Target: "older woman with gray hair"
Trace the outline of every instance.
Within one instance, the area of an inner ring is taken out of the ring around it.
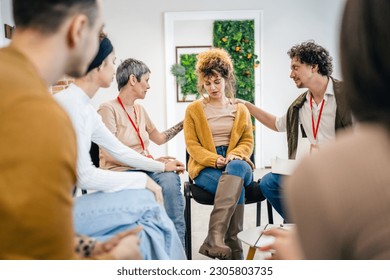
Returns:
[[[116,75],[119,93],[118,97],[101,105],[98,111],[109,130],[123,143],[146,157],[153,158],[148,149],[150,140],[159,145],[164,144],[175,136],[182,130],[183,126],[181,122],[163,132],[159,131],[150,118],[145,108],[135,101],[139,99],[144,99],[149,88],[149,80],[151,71],[146,64],[141,61],[131,58],[123,61],[117,70]],[[137,169],[137,171],[143,171],[157,183],[162,187],[165,208],[168,215],[174,224],[184,247],[185,226],[184,217],[184,200],[181,191],[181,182],[177,172],[168,172],[160,173]],[[119,171],[130,171],[134,170],[134,165],[128,165],[117,161],[108,154],[105,150],[101,149],[100,156],[100,166],[105,169]],[[166,164],[176,159],[166,156],[155,159]]]

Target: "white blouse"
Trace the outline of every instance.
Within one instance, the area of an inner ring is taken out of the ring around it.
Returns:
[[[299,124],[302,124],[308,139],[311,144],[323,144],[331,141],[335,139],[335,122],[337,106],[333,86],[333,82],[330,77],[328,83],[325,93],[324,98],[324,104],[322,116],[320,120],[320,125],[318,131],[317,139],[315,141],[312,129],[312,110],[310,106],[310,93],[308,92],[306,96],[306,100],[304,104],[299,111]],[[281,117],[276,118],[275,126],[279,132],[285,132],[287,124],[287,113]],[[318,106],[314,101],[313,104],[313,113],[316,126],[317,123],[321,105],[321,102]]]
[[[124,189],[141,189],[146,187],[147,175],[142,172],[119,172],[101,169],[94,166],[89,153],[92,141],[102,147],[115,159],[125,164],[141,170],[156,172],[163,172],[165,167],[164,163],[153,160],[142,155],[121,143],[106,127],[102,121],[100,116],[90,103],[90,98],[82,89],[72,83],[68,88],[54,95],[55,100],[66,110],[73,124],[76,134],[78,147],[77,166],[77,187],[84,189],[112,192]]]

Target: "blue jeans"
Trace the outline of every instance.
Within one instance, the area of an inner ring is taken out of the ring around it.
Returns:
[[[286,217],[284,211],[284,209],[282,205],[283,197],[281,193],[281,181],[283,177],[283,175],[273,173],[269,173],[265,175],[264,175],[260,181],[260,187],[263,194],[266,198],[272,205],[276,211],[280,214],[282,218],[286,221]]]
[[[143,229],[140,234],[140,250],[144,259],[148,260],[173,259],[186,259],[185,253],[183,247],[173,224],[160,204],[156,203],[153,193],[148,190],[142,189],[135,190],[124,190],[111,193],[97,192],[77,197],[75,200],[74,217],[74,226],[77,233],[94,237],[102,241],[109,239],[118,233],[135,227],[141,225]]]
[[[225,170],[227,174],[236,176],[241,177],[244,181],[244,186],[242,189],[241,195],[238,201],[238,204],[244,204],[245,198],[245,187],[251,184],[253,180],[253,175],[251,166],[246,162],[242,160],[232,160],[226,165],[224,169],[220,169],[212,168],[208,167],[202,170],[199,174],[194,180],[196,185],[211,193],[215,195],[220,177]],[[226,157],[227,146],[217,146],[216,149],[218,154],[224,157]]]
[[[162,187],[162,191],[164,200],[165,209],[169,217],[173,222],[184,248],[185,244],[185,232],[184,207],[184,198],[181,192],[181,184],[180,177],[176,173],[172,172],[155,173],[153,172],[145,172],[148,176],[152,178],[156,183]]]

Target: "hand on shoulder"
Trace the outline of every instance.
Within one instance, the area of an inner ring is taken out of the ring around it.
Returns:
[[[231,101],[232,104],[244,104],[244,105],[248,102],[242,99],[236,98],[232,98]]]

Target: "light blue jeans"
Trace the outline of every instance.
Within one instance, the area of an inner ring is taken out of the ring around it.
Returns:
[[[219,178],[225,170],[227,174],[237,176],[242,178],[244,182],[244,186],[242,189],[241,195],[238,201],[238,204],[244,204],[245,198],[245,187],[251,184],[253,180],[253,174],[251,166],[245,161],[241,160],[232,160],[226,165],[224,169],[220,169],[212,168],[208,167],[202,170],[199,174],[194,180],[197,185],[210,193],[215,194],[218,186]],[[217,146],[216,149],[218,154],[226,158],[227,147],[225,146]]]
[[[181,184],[180,177],[174,172],[164,172],[160,173],[141,171],[145,173],[159,185],[161,186],[164,200],[165,209],[169,217],[173,222],[184,248],[185,245],[185,231],[184,208],[184,198],[181,192]]]
[[[145,260],[157,260],[174,259],[178,260],[187,259],[184,250],[178,235],[172,222],[161,205],[156,202],[153,193],[145,189],[135,190],[125,190],[111,193],[97,192],[77,197],[75,200],[74,217],[74,226],[77,233],[90,236],[102,241],[109,239],[119,232],[134,228],[140,224],[143,229],[140,233],[140,250]]]
[[[285,221],[286,223],[286,217],[284,211],[283,204],[282,206],[283,197],[281,191],[281,181],[283,177],[283,175],[273,173],[269,173],[265,175],[264,175],[260,181],[260,188],[263,194],[266,198],[272,205],[274,209],[278,212]]]

